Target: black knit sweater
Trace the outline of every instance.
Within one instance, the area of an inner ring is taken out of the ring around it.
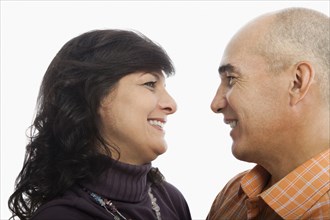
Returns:
[[[191,216],[188,206],[182,194],[172,185],[165,181],[159,185],[152,184],[148,179],[147,175],[151,168],[151,164],[137,166],[116,162],[96,180],[92,182],[77,185],[68,191],[61,197],[53,200],[40,207],[31,220],[93,220],[91,219],[105,220],[114,219],[111,214],[93,200],[86,190],[97,194],[104,198],[112,200],[117,209],[128,219],[139,220],[153,220],[157,219],[154,211],[152,208],[150,198],[148,194],[149,187],[151,187],[151,191],[159,207],[162,220],[190,220]]]

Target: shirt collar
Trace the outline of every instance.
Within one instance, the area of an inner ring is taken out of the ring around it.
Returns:
[[[274,185],[260,195],[264,201],[284,219],[300,219],[304,214],[308,210],[330,189],[330,171],[329,148],[304,163]]]
[[[328,149],[307,161],[297,168],[271,187],[263,192],[263,190],[267,184],[271,176],[266,169],[259,165],[257,165],[244,176],[241,181],[241,186],[238,194],[240,195],[244,193],[250,198],[259,196],[277,213],[284,219],[298,219],[323,195],[330,189],[330,149]]]
[[[257,165],[245,175],[244,176],[241,181],[241,186],[239,191],[239,195],[243,193],[243,192],[250,198],[255,197],[262,192],[265,187],[267,184],[271,176],[266,169],[259,165]]]

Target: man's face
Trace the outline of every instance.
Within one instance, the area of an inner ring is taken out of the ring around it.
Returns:
[[[252,42],[257,43],[252,39],[248,39],[249,36],[245,36],[236,38],[229,44],[223,56],[219,70],[221,82],[211,105],[212,110],[217,113],[220,112],[224,115],[224,122],[232,127],[230,134],[233,140],[232,149],[233,155],[237,158],[241,160],[253,162],[258,162],[263,159],[272,158],[271,154],[277,154],[279,144],[283,143],[281,139],[283,131],[288,130],[290,123],[286,107],[289,103],[289,99],[287,92],[289,88],[288,81],[285,73],[273,73],[268,70],[268,66],[265,59],[252,51],[250,46]]]

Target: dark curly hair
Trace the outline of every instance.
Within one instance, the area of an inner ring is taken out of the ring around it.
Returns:
[[[30,127],[29,143],[26,147],[26,153],[23,167],[16,180],[14,193],[9,198],[8,205],[13,214],[12,219],[16,216],[23,220],[31,218],[36,209],[47,202],[61,195],[72,186],[79,182],[89,180],[98,175],[107,168],[104,153],[111,157],[110,146],[102,136],[99,129],[100,118],[97,112],[101,101],[114,87],[121,78],[129,74],[139,71],[162,71],[168,76],[174,74],[174,68],[170,59],[164,50],[158,45],[140,33],[124,30],[95,30],[80,35],[67,42],[57,54],[50,64],[44,76],[39,93],[35,120]],[[156,183],[163,177],[157,169],[152,169],[148,176]]]

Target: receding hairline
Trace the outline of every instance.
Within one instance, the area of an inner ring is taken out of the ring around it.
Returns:
[[[316,79],[319,85],[321,94],[329,104],[329,94],[330,44],[330,35],[329,16],[317,11],[311,9],[294,7],[295,8],[288,8],[261,16],[254,21],[259,22],[263,22],[262,19],[269,16],[271,24],[266,29],[255,48],[257,53],[265,58],[269,66],[269,70],[274,73],[280,72],[290,66],[302,61],[306,61],[311,62],[316,72]]]
[[[260,35],[264,37],[259,37],[259,42],[256,48],[258,52],[265,52],[261,55],[270,56],[270,50],[276,46],[287,53],[280,54],[284,56],[287,54],[298,55],[302,53],[306,54],[310,54],[311,50],[309,49],[314,49],[315,45],[313,43],[308,46],[312,47],[306,49],[307,44],[303,44],[301,39],[294,38],[300,36],[308,36],[308,29],[305,33],[304,30],[310,26],[311,26],[312,22],[319,24],[319,25],[327,23],[327,28],[324,29],[324,33],[329,32],[329,17],[322,13],[311,9],[294,7],[292,8],[288,8],[265,14],[255,19],[255,22],[264,22],[265,18],[269,18],[270,23],[269,24]],[[315,33],[313,39],[317,40],[321,37]],[[295,35],[294,31],[300,31],[300,35]],[[314,29],[317,30],[317,25],[313,25]],[[325,34],[328,38],[329,42],[329,35]],[[310,43],[312,41],[307,41]],[[293,51],[288,51],[291,49]]]
[[[232,50],[241,52],[242,56],[255,55],[265,60],[268,70],[272,74],[276,74],[281,72],[291,66],[303,61],[311,63],[316,73],[315,78],[320,90],[320,94],[330,106],[329,95],[329,90],[330,48],[329,43],[330,39],[329,22],[329,17],[322,13],[311,9],[294,7],[296,8],[288,8],[272,12],[266,13],[255,18],[242,27],[232,38],[226,48],[224,54],[231,54]],[[224,66],[227,60],[223,56]]]

